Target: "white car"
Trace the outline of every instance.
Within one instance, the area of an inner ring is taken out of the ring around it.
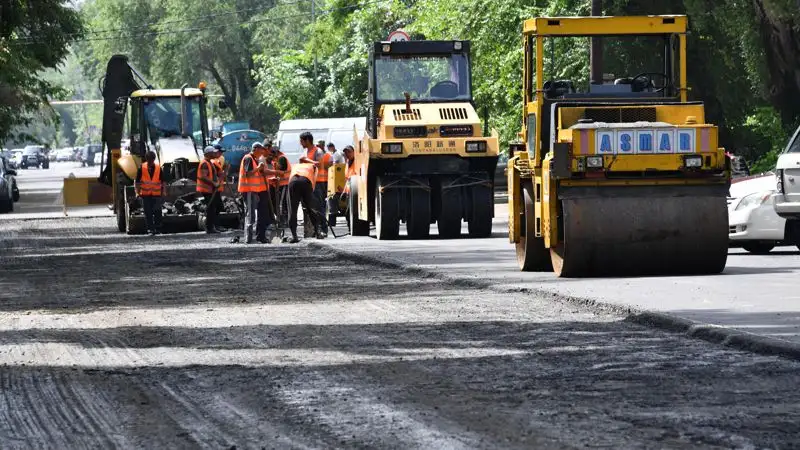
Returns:
[[[776,213],[784,218],[800,220],[800,126],[795,132],[785,150],[779,157],[776,167],[776,192],[773,197],[773,202]]]
[[[786,219],[781,217],[775,212],[771,199],[775,191],[776,185],[774,172],[734,181],[731,185],[728,198],[729,220],[729,238],[731,246],[741,246],[750,253],[765,254],[780,245],[792,245],[786,238]]]

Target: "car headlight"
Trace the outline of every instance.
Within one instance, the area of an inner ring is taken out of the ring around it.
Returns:
[[[382,153],[387,154],[398,154],[402,153],[403,149],[402,143],[383,143],[381,149]]]
[[[602,156],[588,156],[586,159],[586,164],[587,168],[598,169],[596,168],[601,168],[603,167],[603,163],[604,161]]]
[[[466,152],[486,152],[487,150],[487,143],[484,141],[476,141],[474,142],[466,142]]]
[[[684,157],[684,166],[687,168],[701,168],[703,164],[702,155],[688,155]]]
[[[765,203],[770,198],[774,191],[763,191],[761,192],[754,193],[746,196],[739,202],[735,208],[735,210],[743,210],[758,207]]]

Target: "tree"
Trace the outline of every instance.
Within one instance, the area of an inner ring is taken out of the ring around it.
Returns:
[[[63,91],[44,79],[41,75],[45,69],[53,69],[66,57],[69,43],[83,34],[83,24],[77,11],[69,7],[67,0],[29,0],[25,2],[5,2],[0,9],[0,144],[13,137],[21,139],[34,138],[25,127],[31,124],[39,117],[45,120],[54,121],[56,116],[52,108],[43,107],[49,98],[61,95]]]

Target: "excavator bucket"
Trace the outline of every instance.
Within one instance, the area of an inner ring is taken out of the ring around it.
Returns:
[[[63,204],[65,209],[69,207],[80,207],[94,205],[107,205],[112,203],[112,187],[100,181],[95,177],[79,178],[71,177],[64,179],[63,190]]]
[[[577,188],[566,190],[560,197],[562,204],[563,235],[556,247],[550,250],[554,270],[560,277],[574,277],[620,275],[707,274],[721,273],[725,266],[728,252],[726,186],[644,186],[636,187]]]

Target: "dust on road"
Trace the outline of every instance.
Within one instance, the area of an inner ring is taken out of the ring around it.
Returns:
[[[622,317],[598,314],[532,297],[475,290],[338,258],[332,253],[302,245],[242,246],[196,234],[130,238],[113,232],[113,218],[35,221],[0,222],[0,440],[4,448],[149,447],[192,448],[578,448],[604,446],[614,448],[787,448],[800,446],[800,396],[796,389],[800,364],[776,358],[756,356],[622,322]]]

